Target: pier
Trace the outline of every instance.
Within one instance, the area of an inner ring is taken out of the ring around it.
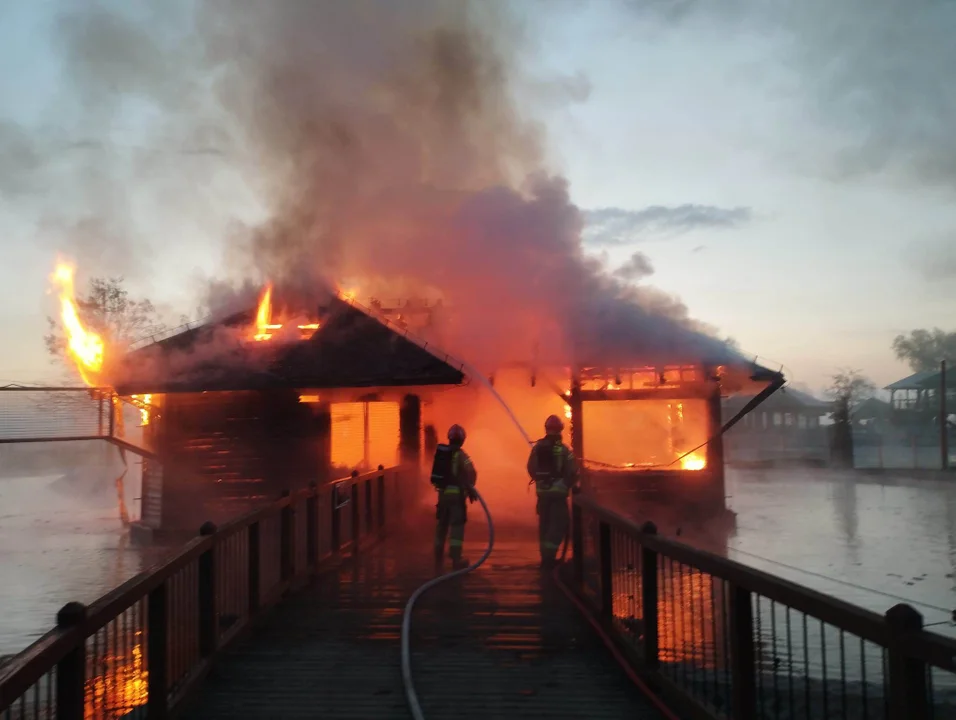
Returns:
[[[412,671],[426,717],[843,718],[948,718],[956,711],[956,642],[923,629],[920,613],[904,604],[876,614],[718,556],[658,536],[652,523],[640,527],[583,495],[573,499],[573,526],[566,561],[552,576],[537,569],[536,539],[504,527],[490,560],[474,573],[445,582],[424,596],[412,619]],[[88,606],[67,602],[49,633],[0,668],[0,718],[9,719],[288,717],[408,718],[400,667],[399,638],[403,606],[414,589],[432,576],[427,486],[414,469],[396,467],[285,495],[269,505],[217,527],[207,522],[181,551]],[[483,541],[480,521],[469,523],[468,545],[474,553]]]

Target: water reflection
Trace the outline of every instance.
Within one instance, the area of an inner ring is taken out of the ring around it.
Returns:
[[[98,651],[96,640],[87,645],[88,661],[88,679],[86,683],[84,716],[87,720],[96,719],[108,720],[121,717],[138,707],[146,704],[148,697],[148,673],[146,663],[146,640],[144,632],[139,628],[122,635],[115,633],[107,633],[106,638],[112,637],[114,648]]]

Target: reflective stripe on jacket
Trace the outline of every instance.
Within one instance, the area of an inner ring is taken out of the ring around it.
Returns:
[[[555,495],[566,496],[575,483],[577,474],[576,465],[572,452],[566,445],[548,438],[543,438],[536,443],[531,452],[528,462],[528,472],[535,484],[537,495]]]

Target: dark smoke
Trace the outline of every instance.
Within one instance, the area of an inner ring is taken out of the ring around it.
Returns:
[[[635,280],[647,277],[654,273],[654,269],[650,260],[644,253],[637,251],[622,265],[614,271],[615,275],[624,280]]]
[[[284,0],[280,3],[197,0],[195,15],[173,12],[189,5],[164,6],[165,12],[130,8],[72,11],[60,26],[67,39],[65,70],[80,99],[86,125],[115,122],[133,104],[159,112],[130,168],[106,164],[98,171],[114,180],[95,184],[119,192],[155,167],[163,170],[150,180],[155,204],[194,216],[198,226],[223,209],[206,191],[217,181],[209,163],[193,174],[181,173],[176,189],[167,186],[169,167],[187,168],[186,159],[170,166],[168,154],[212,154],[260,207],[265,220],[245,221],[245,229],[223,239],[223,276],[234,280],[271,278],[279,287],[303,288],[317,281],[356,283],[363,295],[385,295],[393,289],[441,296],[456,314],[447,348],[487,368],[510,359],[528,359],[536,346],[542,357],[556,361],[634,356],[650,362],[726,355],[722,342],[696,331],[709,329],[691,320],[679,299],[618,279],[582,250],[582,214],[570,200],[567,183],[548,163],[543,131],[523,97],[578,99],[587,91],[579,78],[536,78],[523,71],[523,53],[534,45],[506,2]],[[220,309],[238,301],[220,283],[209,288],[208,306]],[[119,225],[103,224],[112,237],[131,220],[118,208]],[[219,227],[238,218],[219,218]],[[100,205],[98,216],[113,217]]]

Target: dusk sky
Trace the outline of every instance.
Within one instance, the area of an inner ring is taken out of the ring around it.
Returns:
[[[528,113],[543,122],[551,168],[569,178],[572,199],[589,219],[584,238],[590,253],[605,253],[612,271],[640,252],[654,273],[640,280],[680,297],[695,318],[708,322],[770,365],[783,365],[790,380],[821,390],[837,367],[858,367],[881,386],[909,373],[889,349],[895,335],[926,326],[956,330],[956,42],[956,2],[885,0],[827,2],[598,0],[593,2],[514,0],[527,24],[523,55],[533,72],[560,78],[561,100],[542,92],[524,98]],[[48,279],[59,250],[76,257],[81,277],[124,273],[133,294],[149,296],[173,320],[195,313],[201,279],[218,276],[236,218],[249,222],[267,213],[241,184],[219,169],[218,159],[175,149],[149,157],[159,168],[149,184],[131,169],[128,184],[104,193],[90,173],[89,157],[129,158],[160,110],[131,103],[122,116],[96,117],[96,96],[67,102],[54,19],[69,2],[9,1],[0,5],[0,320],[6,340],[0,363],[0,381],[33,381],[52,372],[42,339],[53,305]],[[179,31],[162,10],[189,3],[156,3],[147,12],[158,37]],[[105,63],[103,87],[123,86],[124,72]],[[75,218],[115,213],[125,222],[77,225]],[[135,246],[111,239],[129,227],[138,231]],[[54,153],[35,151],[38,136]]]

